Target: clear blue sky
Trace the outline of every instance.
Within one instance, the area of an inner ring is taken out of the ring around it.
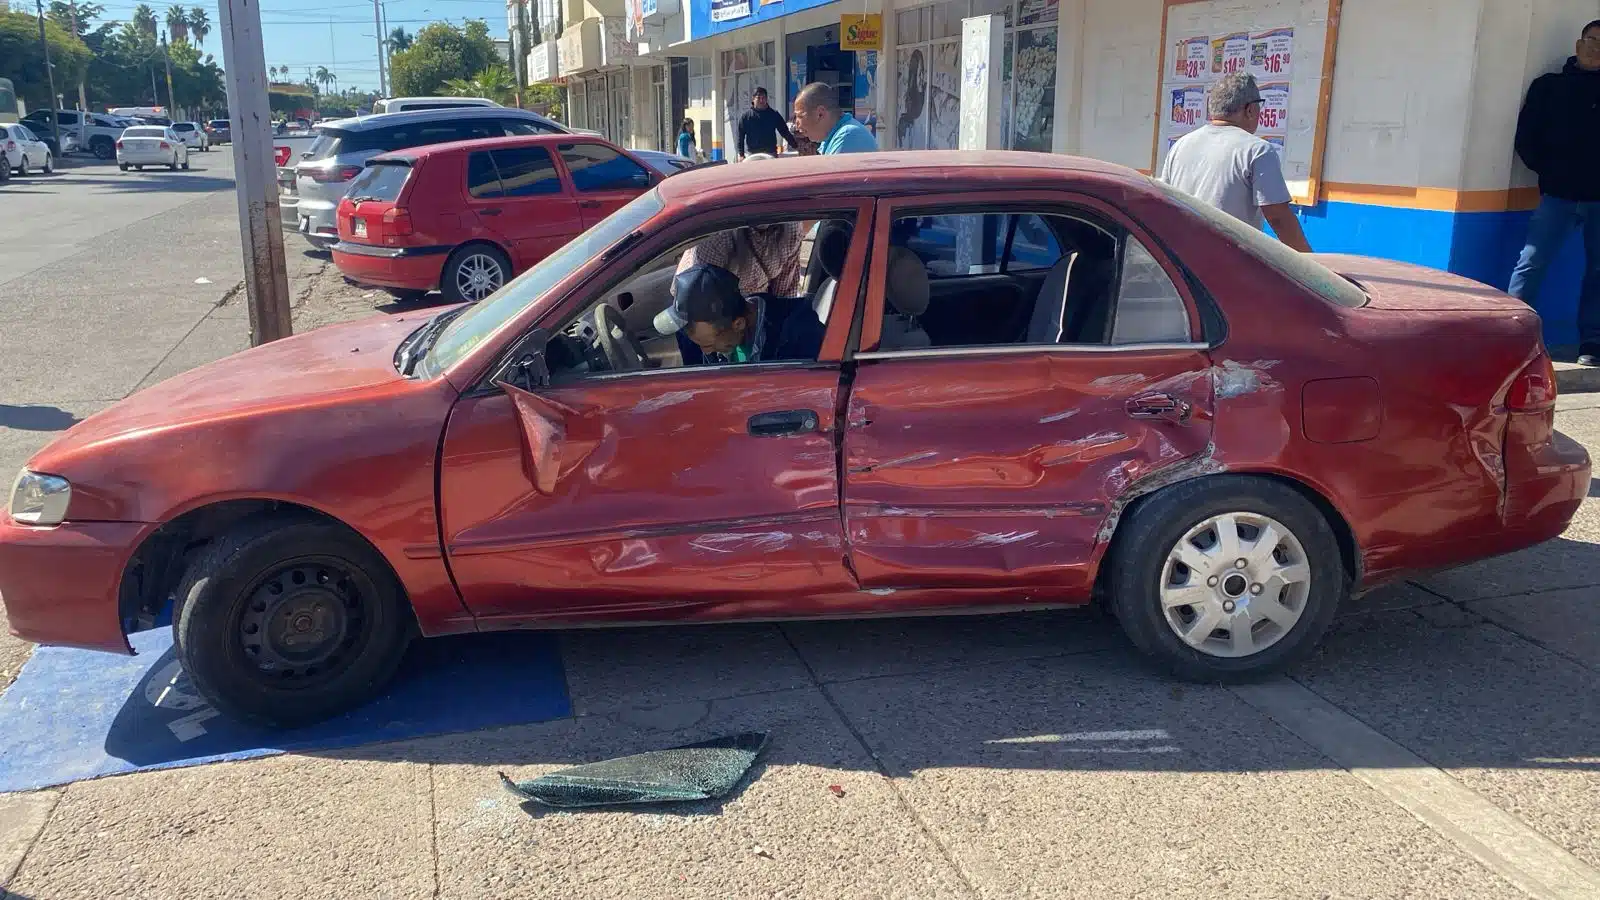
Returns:
[[[304,80],[306,67],[325,66],[338,77],[339,89],[351,87],[375,91],[378,86],[377,48],[374,37],[372,0],[261,0],[265,52],[269,66],[288,65],[293,69],[292,80]],[[472,17],[486,20],[492,37],[506,38],[505,0],[389,0],[383,4],[389,27],[403,27],[411,34],[429,22],[444,20],[458,24]],[[200,0],[213,22],[213,31],[206,39],[202,49],[223,60],[217,5]],[[137,5],[137,0],[109,0],[102,20],[127,21]],[[173,1],[149,3],[164,29],[166,11]],[[183,0],[185,6],[197,5],[196,0]]]

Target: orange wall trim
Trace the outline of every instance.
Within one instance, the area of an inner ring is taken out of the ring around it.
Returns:
[[[1533,187],[1504,190],[1461,191],[1448,189],[1331,182],[1324,182],[1321,198],[1328,201],[1454,212],[1501,212],[1533,209],[1539,202],[1539,191]]]

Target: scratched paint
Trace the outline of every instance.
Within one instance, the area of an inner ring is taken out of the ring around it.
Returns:
[[[1112,501],[1111,509],[1096,536],[1097,543],[1103,543],[1112,537],[1126,507],[1132,500],[1172,484],[1194,478],[1227,471],[1227,467],[1215,458],[1216,446],[1211,442],[1200,455],[1175,462],[1150,473],[1136,480]]]
[[[769,532],[707,534],[690,541],[690,546],[705,552],[725,553],[772,552],[786,548],[793,542],[794,536],[787,532],[773,531]]]
[[[1044,416],[1038,420],[1038,424],[1050,424],[1066,420],[1078,414],[1079,410],[1075,408]]]
[[[1134,442],[1124,432],[1098,432],[1081,438],[1056,443],[1044,449],[1040,459],[1040,465],[1047,468],[1071,462],[1081,462],[1091,460],[1119,450],[1131,449]]]
[[[1115,389],[1129,388],[1146,382],[1148,378],[1142,373],[1127,373],[1097,378],[1090,382],[1092,387]]]
[[[1275,360],[1261,360],[1242,364],[1232,360],[1224,360],[1221,366],[1211,368],[1216,399],[1220,400],[1237,398],[1266,389],[1277,388],[1277,383],[1266,375],[1266,371],[1279,363]]]
[[[896,458],[887,461],[851,468],[852,473],[861,473],[904,465],[932,458],[938,455],[937,451],[929,450]]]
[[[687,402],[705,390],[701,389],[668,392],[652,398],[648,398],[635,405],[631,411],[634,414],[642,414],[651,413]]]

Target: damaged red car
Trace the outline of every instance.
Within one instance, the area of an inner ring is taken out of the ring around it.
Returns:
[[[657,185],[477,304],[325,328],[231,356],[154,386],[80,423],[26,464],[0,528],[0,587],[14,633],[33,641],[130,653],[127,635],[172,612],[176,647],[198,691],[227,714],[272,724],[307,722],[355,705],[383,686],[412,637],[499,629],[915,614],[1108,603],[1137,647],[1184,678],[1226,680],[1271,673],[1308,654],[1351,594],[1406,576],[1528,546],[1562,533],[1590,485],[1586,451],[1554,430],[1554,376],[1534,311],[1501,293],[1442,272],[1368,258],[1299,256],[1252,229],[1130,170],[1051,154],[923,152],[772,160],[684,173]],[[760,245],[796,255],[761,267],[782,290],[737,307],[749,343],[720,346],[697,329],[665,328],[686,252],[705,263]],[[777,315],[814,340],[759,343]]]

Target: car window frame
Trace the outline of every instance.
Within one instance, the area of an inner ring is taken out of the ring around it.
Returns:
[[[460,185],[467,203],[480,203],[505,200],[504,183],[497,164],[488,148],[469,150],[464,158]],[[497,189],[493,195],[480,197],[472,193],[472,158],[480,154],[487,160],[494,173],[494,179]]]
[[[558,159],[558,154],[552,151],[550,146],[544,143],[490,147],[486,151],[499,176],[501,185],[501,192],[499,199],[507,201],[533,201],[555,197],[571,200],[577,196],[574,184]],[[525,150],[543,151],[550,162],[561,190],[555,192],[529,195],[515,195],[507,192],[505,177],[494,154],[501,152],[512,152]]]
[[[569,139],[553,142],[554,150],[551,156],[557,160],[567,183],[571,184],[574,196],[581,198],[588,196],[630,190],[647,191],[660,182],[663,176],[655,169],[623,148],[602,140],[586,139],[582,136],[570,136]],[[645,172],[648,182],[643,186],[610,187],[586,191],[578,187],[578,182],[560,149],[565,145],[575,146],[584,144],[601,147],[612,152],[638,166]]]
[[[875,236],[876,197],[829,197],[786,201],[761,205],[761,216],[749,215],[753,204],[746,200],[690,211],[668,207],[634,233],[642,235],[620,252],[604,253],[551,290],[560,298],[538,310],[532,304],[505,328],[506,339],[496,341],[494,348],[479,348],[443,373],[453,383],[469,385],[466,397],[499,391],[492,381],[524,339],[537,328],[555,335],[601,298],[666,253],[706,235],[759,220],[817,221],[835,215],[851,215],[857,224],[839,285],[857,285],[854,291],[836,294],[817,359],[738,363],[721,366],[680,366],[676,368],[596,373],[561,383],[563,388],[600,381],[643,376],[671,377],[674,373],[714,369],[745,370],[756,373],[821,368],[837,370],[846,360],[844,352],[866,294],[862,287]],[[472,377],[456,381],[457,374],[471,370]],[[672,216],[671,222],[660,223],[661,216]]]
[[[1185,272],[1158,238],[1126,212],[1096,196],[1072,190],[1019,190],[982,193],[967,192],[884,197],[877,201],[871,263],[866,273],[866,296],[859,338],[848,350],[848,359],[874,360],[1052,353],[1096,354],[1211,349],[1200,313],[1200,300]],[[1116,345],[1108,343],[1007,344],[880,350],[883,316],[886,300],[883,274],[887,271],[892,222],[921,210],[940,209],[940,214],[958,215],[966,211],[989,213],[1029,213],[1086,219],[1093,225],[1096,218],[1119,229],[1115,256],[1117,272],[1112,289],[1120,296],[1125,236],[1135,237],[1156,260],[1176,288],[1186,307],[1191,340],[1187,342],[1159,342]]]

